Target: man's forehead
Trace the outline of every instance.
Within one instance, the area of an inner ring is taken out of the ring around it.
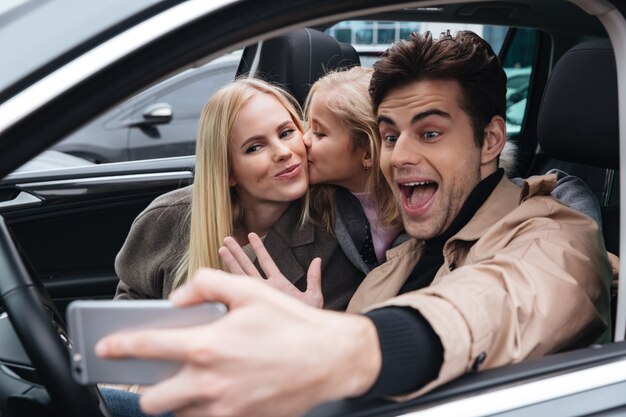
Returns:
[[[459,83],[454,80],[421,80],[399,86],[392,89],[385,95],[378,108],[377,116],[396,117],[401,116],[412,117],[416,114],[428,108],[437,108],[447,113],[451,113],[460,107],[461,91]]]

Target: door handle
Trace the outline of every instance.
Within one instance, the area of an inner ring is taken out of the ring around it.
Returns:
[[[14,198],[6,201],[0,202],[0,209],[11,209],[27,207],[38,205],[42,203],[43,199],[29,193],[22,191],[20,191]]]

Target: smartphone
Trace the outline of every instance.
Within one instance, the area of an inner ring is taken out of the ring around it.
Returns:
[[[71,343],[70,358],[74,379],[81,384],[109,383],[114,384],[135,384],[148,385],[156,383],[174,375],[182,365],[175,361],[127,359],[104,359],[96,356],[94,349],[96,343],[105,336],[120,332],[130,332],[146,329],[167,329],[201,325],[214,321],[225,314],[227,310],[225,304],[213,302],[184,307],[175,307],[169,300],[78,300],[70,303],[67,312],[68,329]]]

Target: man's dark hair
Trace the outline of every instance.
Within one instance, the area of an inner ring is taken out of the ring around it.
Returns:
[[[384,98],[391,90],[417,81],[432,80],[456,80],[460,84],[462,95],[460,106],[470,117],[477,146],[482,146],[484,139],[484,129],[495,114],[505,118],[506,106],[506,75],[497,56],[487,42],[471,31],[458,31],[454,37],[449,34],[443,34],[439,40],[434,40],[430,32],[411,34],[408,39],[397,42],[373,65],[374,71],[369,87],[375,115]]]

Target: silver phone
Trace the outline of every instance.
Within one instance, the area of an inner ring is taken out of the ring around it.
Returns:
[[[117,301],[81,300],[70,302],[67,312],[68,329],[72,346],[70,350],[72,371],[75,380],[81,384],[107,383],[118,384],[134,384],[151,385],[174,375],[180,367],[180,363],[171,361],[128,359],[103,359],[95,355],[94,346],[104,336],[123,331],[128,332],[143,329],[156,329],[179,328],[206,324],[224,315],[228,308],[223,304],[214,302],[185,307],[175,307],[169,300],[121,300]]]

